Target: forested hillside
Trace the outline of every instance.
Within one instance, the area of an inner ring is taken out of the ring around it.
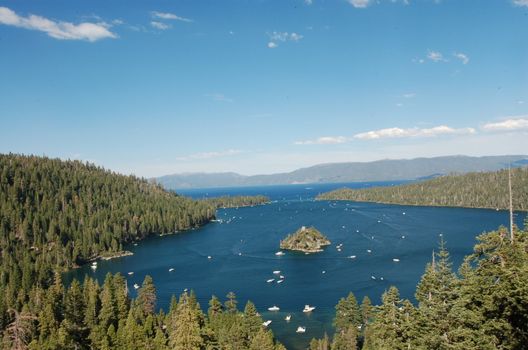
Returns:
[[[334,324],[337,331],[332,338],[313,339],[309,350],[348,350],[413,349],[492,350],[496,349],[513,350],[526,350],[528,345],[528,231],[516,231],[513,245],[509,239],[509,232],[502,227],[497,231],[480,235],[473,254],[467,256],[457,274],[453,271],[448,251],[442,241],[416,288],[416,306],[408,300],[402,299],[397,288],[392,286],[382,295],[382,305],[372,306],[368,297],[364,298],[360,307],[352,293],[337,304]]]
[[[35,285],[46,287],[53,278],[53,271],[62,271],[102,255],[110,255],[122,251],[122,243],[141,239],[154,232],[166,233],[186,229],[203,224],[215,216],[215,207],[210,203],[191,200],[166,191],[158,186],[132,176],[119,175],[93,165],[72,161],[9,154],[0,156],[0,286],[5,288],[1,295],[16,295],[20,303],[26,301],[28,291]]]
[[[184,292],[179,299],[173,296],[168,313],[156,312],[156,289],[150,276],[146,276],[136,299],[130,299],[125,278],[119,274],[108,274],[102,286],[90,278],[86,278],[82,285],[76,280],[66,289],[57,274],[54,283],[47,291],[37,287],[31,289],[31,298],[19,312],[5,306],[13,301],[0,298],[0,329],[6,329],[0,336],[0,348],[5,349],[59,350],[74,349],[134,350],[138,349],[169,350],[231,349],[244,350],[286,350],[283,346],[274,341],[273,334],[262,326],[263,319],[258,315],[255,305],[248,301],[242,313],[238,309],[235,293],[229,293],[224,303],[214,296],[209,303],[207,315],[202,311],[193,292]]]
[[[415,205],[465,207],[478,208],[505,209],[509,208],[508,170],[493,172],[479,172],[462,175],[448,175],[421,182],[390,187],[376,187],[365,189],[351,189],[345,188],[318,195],[317,200],[344,200],[374,202],[394,204]],[[516,168],[511,170],[512,178],[513,202],[514,210],[528,211],[528,168]]]

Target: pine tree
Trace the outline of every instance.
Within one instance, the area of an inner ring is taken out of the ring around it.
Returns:
[[[200,326],[200,319],[196,309],[190,304],[188,295],[186,292],[181,295],[176,310],[168,316],[172,318],[171,325],[172,329],[169,330],[169,344],[172,350],[199,350],[204,344],[203,338],[201,337]]]
[[[139,309],[142,313],[143,317],[147,317],[149,315],[154,313],[156,304],[156,290],[151,276],[147,275],[144,280],[142,285],[138,292],[138,296],[136,302]]]
[[[261,327],[258,331],[255,336],[251,341],[249,348],[249,350],[275,350],[275,346],[273,341],[273,337],[271,333]]]

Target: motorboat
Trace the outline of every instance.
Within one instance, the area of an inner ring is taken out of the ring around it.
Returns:
[[[392,262],[400,262],[400,259],[396,258],[391,259],[394,261]]]
[[[281,256],[285,255],[285,253],[281,251],[279,251],[274,254],[277,256]]]
[[[133,285],[134,289],[138,289],[139,287],[140,286],[136,283]]]
[[[275,305],[273,306],[268,308],[269,311],[278,311],[281,309],[277,306]]]
[[[128,275],[133,275],[135,273],[133,272],[128,272]]]
[[[311,306],[307,304],[304,308],[303,311],[305,313],[313,311],[316,307],[315,306]]]
[[[272,272],[274,273],[272,274],[278,275],[282,272],[278,270],[276,270]]]
[[[296,331],[296,333],[305,333],[306,331],[306,327],[299,326]]]
[[[272,283],[275,279],[269,279],[265,282],[269,283]]]
[[[169,268],[169,272],[175,271],[174,270],[174,268]]]
[[[286,316],[285,319],[288,323],[291,319],[291,315],[290,314]]]
[[[268,320],[264,322],[261,324],[265,327],[268,327],[272,322],[271,320]]]

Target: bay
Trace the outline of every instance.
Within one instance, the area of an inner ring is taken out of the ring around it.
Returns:
[[[180,193],[197,198],[225,195],[266,194],[274,201],[269,205],[218,210],[217,216],[222,222],[213,222],[201,228],[168,236],[153,236],[135,245],[124,247],[135,255],[99,262],[97,270],[93,271],[87,266],[65,273],[66,284],[74,278],[83,279],[85,275],[96,277],[101,283],[108,272],[121,272],[127,279],[131,295],[135,297],[134,283],[141,284],[146,274],[153,277],[158,293],[158,306],[167,311],[172,294],[179,295],[185,289],[194,290],[205,312],[212,294],[224,300],[229,290],[236,293],[241,310],[248,299],[253,301],[265,320],[272,320],[270,327],[278,339],[289,349],[305,349],[311,338],[331,334],[335,303],[352,291],[360,301],[367,294],[374,303],[379,303],[381,295],[391,284],[398,287],[402,297],[414,300],[414,290],[441,237],[445,240],[455,266],[459,265],[465,255],[471,253],[477,234],[508,224],[508,212],[493,210],[405,206],[370,203],[319,201],[312,200],[319,193],[340,187],[344,184],[318,184],[178,191]],[[280,240],[302,226],[315,226],[333,242],[322,253],[308,255],[288,252],[283,256],[276,256]],[[312,313],[302,313],[305,304],[317,307]],[[515,217],[519,225],[523,222],[525,214],[519,212]],[[285,280],[279,284],[273,271],[279,271]],[[297,326],[306,326],[306,334],[295,333]],[[373,184],[346,184],[350,187],[365,187]],[[269,312],[268,308],[277,305],[281,311]],[[289,323],[283,319],[287,314],[293,315]],[[342,244],[340,251],[335,247]]]

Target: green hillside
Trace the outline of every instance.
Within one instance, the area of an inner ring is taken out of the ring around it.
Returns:
[[[465,207],[478,208],[505,209],[509,208],[508,177],[508,170],[503,170],[494,172],[478,172],[461,175],[447,175],[421,182],[389,187],[378,187],[363,189],[353,189],[345,188],[321,194],[316,199],[321,200],[343,200],[411,205],[438,206]],[[516,168],[511,170],[513,195],[513,205],[515,210],[528,211],[528,168]]]

